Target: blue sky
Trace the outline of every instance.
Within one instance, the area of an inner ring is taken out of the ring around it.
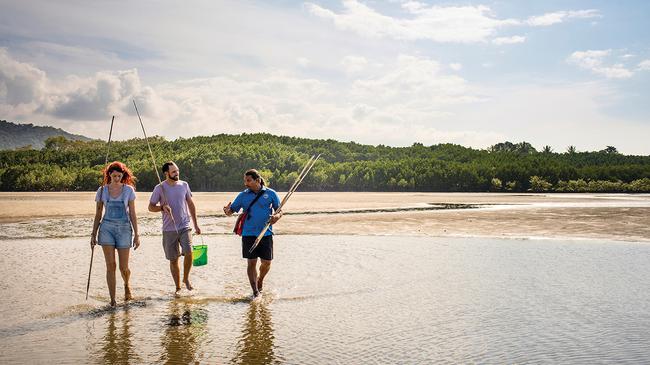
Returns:
[[[111,115],[117,115],[116,138],[140,137],[131,99],[136,98],[150,133],[172,138],[203,134],[257,132],[392,145],[456,143],[481,149],[502,141],[528,141],[539,149],[548,144],[559,153],[572,144],[579,150],[600,150],[611,144],[627,154],[650,154],[650,105],[650,25],[650,3],[642,1],[437,1],[197,1],[190,2],[152,1],[127,2],[37,1],[0,1],[0,119],[53,126],[98,138],[105,138]]]

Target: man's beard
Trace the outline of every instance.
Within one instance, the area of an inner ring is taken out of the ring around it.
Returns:
[[[178,181],[179,180],[179,176],[177,175],[175,176],[170,176],[170,180],[171,179],[175,181]]]

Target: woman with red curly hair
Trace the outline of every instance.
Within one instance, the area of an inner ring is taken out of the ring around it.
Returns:
[[[140,244],[134,203],[135,197],[135,178],[129,168],[123,162],[115,161],[106,166],[103,171],[103,183],[96,193],[96,210],[90,244],[92,249],[98,243],[102,246],[107,268],[106,277],[112,306],[116,305],[115,295],[116,289],[116,265],[115,250],[117,250],[119,261],[119,269],[124,282],[125,296],[126,301],[131,300],[132,296],[129,283],[130,273],[128,264],[131,247],[138,248]],[[96,236],[99,229],[99,237]]]

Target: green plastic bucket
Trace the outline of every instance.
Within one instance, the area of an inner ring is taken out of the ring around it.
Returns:
[[[192,257],[193,255],[193,266],[201,266],[206,265],[208,260],[208,256],[207,252],[208,250],[208,246],[206,245],[194,245],[193,248]]]

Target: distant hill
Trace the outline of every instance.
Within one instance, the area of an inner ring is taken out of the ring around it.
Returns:
[[[0,150],[7,150],[16,149],[21,147],[30,146],[34,149],[42,149],[45,145],[45,140],[50,137],[58,136],[62,136],[70,140],[91,141],[92,139],[81,135],[77,135],[69,133],[59,128],[36,126],[32,124],[19,124],[8,122],[4,120],[0,120]]]

